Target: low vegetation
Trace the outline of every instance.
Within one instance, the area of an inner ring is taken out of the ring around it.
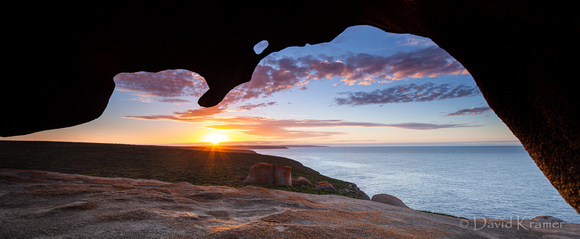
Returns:
[[[324,194],[336,194],[350,196],[346,191],[351,183],[327,177],[305,166],[298,162],[287,158],[257,154],[247,150],[221,150],[216,147],[178,147],[111,144],[16,141],[0,141],[0,168],[7,168],[39,170],[104,177],[122,177],[140,179],[153,179],[170,182],[187,182],[197,185],[217,185],[234,187],[238,188],[246,185],[243,181],[248,174],[250,169],[255,163],[262,162],[292,167],[292,177],[304,177],[313,182],[326,181],[330,182],[340,192],[334,193],[327,191],[315,190],[311,187],[305,186],[296,187],[276,186],[267,186],[268,188],[309,193]]]

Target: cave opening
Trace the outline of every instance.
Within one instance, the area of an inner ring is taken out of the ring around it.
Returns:
[[[54,139],[68,141],[170,145],[196,144],[211,135],[221,135],[230,141],[221,144],[287,145],[333,146],[298,148],[288,150],[256,149],[261,153],[291,157],[329,176],[355,182],[369,194],[390,193],[400,198],[413,208],[467,217],[486,217],[505,218],[522,214],[529,217],[546,214],[573,221],[578,218],[541,173],[514,136],[489,107],[469,73],[461,64],[429,39],[413,35],[388,33],[374,27],[362,25],[348,28],[330,42],[289,48],[264,56],[254,71],[251,81],[234,88],[218,106],[207,108],[198,107],[192,99],[199,98],[208,88],[202,76],[182,68],[157,72],[120,73],[115,78],[116,88],[106,112],[97,120],[77,127],[42,132],[13,139]],[[544,202],[528,209],[535,215],[518,212],[522,198]],[[259,56],[270,43],[264,40],[254,44],[253,50]],[[511,168],[526,167],[523,175],[513,176]],[[546,199],[537,199],[539,189]],[[534,184],[534,190],[529,190],[530,184]]]

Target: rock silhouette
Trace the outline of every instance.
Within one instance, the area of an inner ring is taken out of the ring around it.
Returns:
[[[7,48],[3,54],[6,59],[4,78],[10,80],[1,88],[0,99],[4,115],[0,130],[0,136],[22,135],[43,130],[72,126],[93,120],[102,114],[114,89],[113,77],[119,72],[156,71],[171,69],[188,69],[203,76],[210,88],[197,102],[206,107],[217,105],[231,89],[240,84],[249,81],[256,66],[264,56],[291,46],[300,46],[330,41],[348,26],[367,24],[389,32],[414,34],[430,38],[462,64],[474,78],[488,104],[520,141],[541,170],[569,204],[580,212],[580,100],[574,87],[570,87],[572,79],[576,79],[577,57],[580,53],[580,20],[575,8],[548,1],[503,1],[495,0],[473,1],[435,1],[425,0],[361,1],[314,1],[305,5],[287,1],[253,2],[185,1],[173,4],[149,2],[130,3],[114,2],[74,6],[67,3],[14,3],[12,14],[26,20],[6,25],[4,31]],[[268,40],[269,45],[261,54],[255,54],[251,47],[263,40]]]

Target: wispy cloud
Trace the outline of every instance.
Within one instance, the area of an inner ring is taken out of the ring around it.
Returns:
[[[478,127],[477,125],[459,124],[452,123],[444,124],[423,123],[409,122],[407,123],[386,124],[385,127],[390,127],[403,129],[414,130],[433,130],[437,129],[454,128],[474,127]]]
[[[276,102],[268,102],[268,103],[250,104],[243,105],[238,107],[238,109],[246,111],[251,110],[257,108],[271,106],[277,104]]]
[[[192,118],[201,117],[220,114],[228,111],[226,109],[222,107],[211,107],[209,108],[203,108],[191,110],[189,110],[185,112],[174,112],[174,113],[176,117],[174,120],[189,118]],[[162,116],[158,118],[163,118]]]
[[[431,39],[423,37],[410,34],[404,34],[402,35],[396,35],[396,36],[401,38],[402,39],[396,42],[399,46],[418,46],[429,47],[436,46],[436,45]]]
[[[422,84],[410,84],[394,86],[384,89],[379,89],[369,92],[347,92],[341,93],[348,96],[344,98],[335,98],[335,103],[339,105],[351,105],[356,106],[360,105],[381,104],[431,101],[465,97],[479,95],[480,93],[479,89],[475,86],[442,84],[436,84],[429,82]]]
[[[173,115],[139,116],[125,116],[128,118],[147,120],[168,120],[204,124],[206,128],[233,131],[249,135],[273,139],[292,138],[313,138],[331,136],[345,133],[340,132],[313,130],[311,129],[318,128],[371,127],[378,127],[395,128],[409,130],[431,130],[451,128],[474,127],[479,127],[477,125],[448,123],[419,123],[415,122],[395,123],[390,123],[356,122],[340,120],[292,119],[276,119],[264,117],[249,117],[245,116],[237,117],[210,117],[209,114],[203,114],[201,111],[191,110],[184,112],[177,112]]]
[[[491,112],[492,110],[489,106],[485,106],[483,107],[473,107],[465,109],[461,109],[455,112],[447,114],[446,116],[451,116],[470,115],[475,115],[482,114],[486,112]]]

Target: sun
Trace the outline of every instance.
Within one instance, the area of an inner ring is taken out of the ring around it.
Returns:
[[[203,138],[202,142],[207,142],[211,143],[215,145],[220,144],[218,143],[229,141],[229,139],[225,134],[218,132],[211,132]]]

